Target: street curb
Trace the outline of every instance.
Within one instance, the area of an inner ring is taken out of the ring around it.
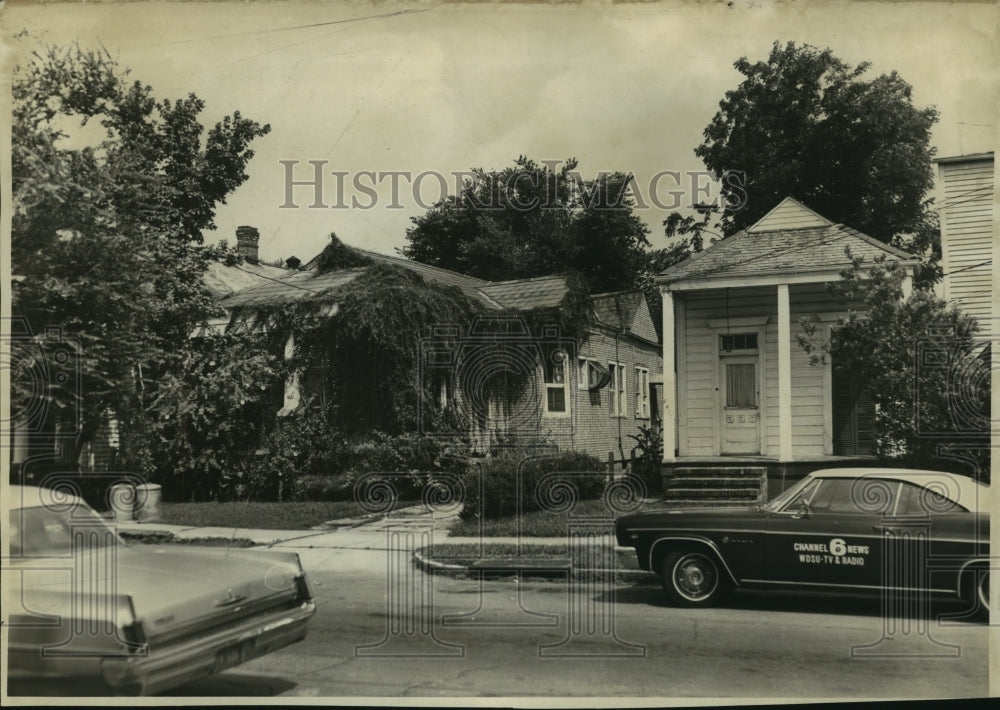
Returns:
[[[609,577],[618,582],[644,582],[655,581],[656,577],[653,573],[641,570],[623,569],[581,569],[561,571],[541,570],[495,570],[475,569],[468,565],[441,562],[423,554],[419,551],[414,551],[412,555],[413,562],[418,569],[431,574],[455,578],[507,578],[511,577],[557,579],[584,575],[589,578],[607,579]]]
[[[139,532],[130,530],[128,531],[119,531],[119,535],[127,541],[142,544],[197,545],[212,547],[231,547],[245,548],[260,547],[257,543],[247,538],[224,538],[215,536],[199,537],[182,537],[168,531],[155,531]]]

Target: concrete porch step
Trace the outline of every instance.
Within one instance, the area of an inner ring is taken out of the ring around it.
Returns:
[[[752,485],[757,485],[759,479],[746,476],[741,477],[727,476],[709,477],[711,476],[672,476],[669,480],[671,485],[682,484],[687,486],[696,487],[702,485],[717,487],[727,485],[743,486]]]
[[[767,469],[759,466],[737,466],[707,465],[705,466],[686,466],[664,470],[663,482],[664,486],[664,502],[690,507],[700,505],[715,506],[735,506],[746,507],[765,498]]]
[[[718,476],[733,477],[760,477],[766,475],[766,467],[717,466],[699,466],[697,467],[679,467],[670,469],[670,474],[676,477],[681,476],[703,476],[714,477]]]
[[[727,507],[740,508],[748,508],[756,501],[750,500],[738,500],[718,499],[714,500],[700,499],[671,499],[662,501],[673,508],[705,507],[708,508],[723,508]]]
[[[756,499],[760,491],[759,486],[738,488],[708,488],[676,487],[673,486],[663,493],[665,497],[695,498],[700,497],[716,499],[717,498],[741,498],[748,497],[752,499]]]

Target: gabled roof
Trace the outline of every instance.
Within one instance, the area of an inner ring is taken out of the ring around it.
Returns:
[[[497,282],[491,282],[402,258],[355,249],[376,262],[389,264],[413,271],[428,281],[456,287],[491,310],[531,311],[558,307],[569,292],[568,278],[564,275],[552,275]],[[317,261],[314,257],[305,270],[295,271],[276,269],[283,277],[252,280],[247,288],[223,297],[219,303],[224,309],[243,311],[298,302],[335,302],[337,290],[355,279],[369,267],[363,266],[320,273],[315,268]],[[597,322],[655,343],[659,341],[643,294],[620,292],[592,296]],[[216,329],[227,325],[229,318],[222,318],[208,325]]]
[[[523,311],[555,307],[559,305],[569,290],[566,277],[561,274],[523,279],[488,283],[481,287],[481,291],[504,308]]]
[[[756,276],[789,276],[815,272],[820,281],[850,266],[852,258],[861,257],[869,264],[877,257],[886,256],[910,265],[917,263],[911,254],[875,239],[844,225],[831,223],[789,197],[750,228],[715,243],[700,253],[663,271],[656,280],[662,284],[701,280],[709,283],[714,280]],[[788,224],[805,225],[791,228]]]
[[[363,266],[357,268],[334,271],[324,274],[319,274],[313,271],[294,271],[280,280],[266,282],[231,295],[222,299],[219,304],[226,309],[236,308],[270,306],[313,300],[324,300],[342,286],[350,282],[365,270]]]
[[[597,321],[618,331],[627,332],[654,343],[658,342],[658,337],[644,295],[639,292],[617,292],[594,295],[592,300]]]
[[[237,266],[227,266],[219,262],[213,261],[208,264],[203,279],[206,286],[213,297],[219,299],[231,294],[268,283],[275,279],[282,279],[296,272],[284,268],[262,264],[242,263]]]
[[[830,226],[834,224],[792,197],[787,197],[754,224],[746,229],[747,232],[752,232],[770,231],[782,229],[795,229]]]
[[[353,247],[351,248],[374,261],[407,269],[416,273],[426,280],[459,288],[467,297],[482,300],[482,294],[478,291],[489,282],[449,270],[400,257],[383,254]],[[314,259],[309,262],[308,268],[316,261]]]

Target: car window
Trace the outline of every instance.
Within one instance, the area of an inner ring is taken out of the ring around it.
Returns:
[[[901,482],[899,501],[896,510],[896,515],[905,516],[923,516],[933,514],[968,512],[968,509],[938,492],[922,486],[908,482]]]
[[[10,510],[10,555],[15,556],[64,556],[72,553],[121,544],[114,531],[97,515],[86,506],[31,507]]]
[[[814,479],[807,484],[802,486],[800,490],[791,495],[780,509],[784,511],[791,511],[798,510],[804,505],[810,505],[813,498],[823,483],[825,479]],[[780,502],[777,498],[774,502],[778,503]]]
[[[871,477],[847,478],[817,478],[811,486],[806,487],[790,500],[784,510],[797,510],[805,503],[812,512],[836,514],[887,514],[892,511],[898,486],[896,482]]]
[[[816,479],[804,478],[796,482],[763,506],[764,510],[773,512],[792,509],[791,503],[794,502],[800,507],[801,503],[801,493],[816,483]]]

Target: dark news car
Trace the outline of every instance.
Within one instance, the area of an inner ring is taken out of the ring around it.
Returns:
[[[967,599],[980,615],[988,610],[989,520],[987,509],[990,488],[964,476],[932,471],[857,468],[822,470],[811,473],[770,502],[749,508],[675,509],[647,512],[622,517],[615,522],[618,545],[635,547],[640,567],[660,574],[668,596],[676,605],[709,607],[734,587],[784,589],[822,589],[828,591],[918,591]]]

